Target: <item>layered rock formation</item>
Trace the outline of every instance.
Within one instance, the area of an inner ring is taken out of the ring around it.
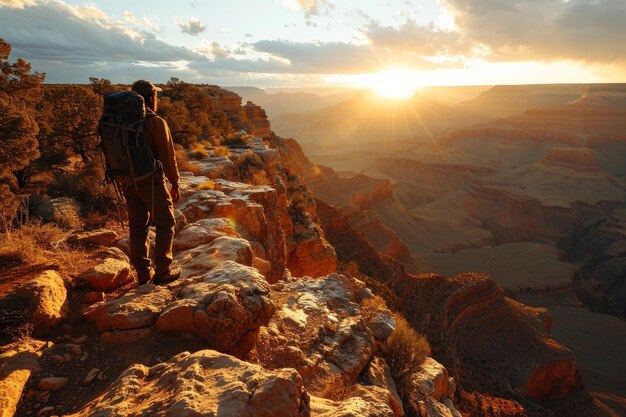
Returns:
[[[590,219],[573,238],[569,254],[570,259],[584,264],[574,279],[576,294],[595,311],[610,313],[622,318],[626,316],[626,255],[626,209],[613,210],[607,217]]]
[[[350,227],[348,220],[336,209],[318,201],[318,212],[327,237],[336,248],[339,259],[343,261],[356,260],[362,272],[383,282],[394,289],[400,309],[411,323],[427,335],[437,356],[460,384],[461,410],[474,415],[497,416],[497,409],[508,410],[506,415],[530,416],[567,415],[610,415],[597,410],[596,401],[583,388],[574,357],[570,350],[549,337],[550,320],[546,309],[532,309],[505,297],[501,288],[483,274],[463,274],[449,279],[435,274],[417,276],[406,273],[401,264],[388,258],[381,257],[372,246]]]
[[[102,274],[76,289],[75,304],[85,301],[87,286],[100,292],[104,300],[85,305],[82,312],[96,334],[57,336],[65,342],[58,347],[48,345],[42,361],[37,353],[28,356],[46,367],[46,378],[31,382],[22,405],[22,414],[123,415],[241,415],[398,417],[404,415],[459,416],[455,402],[469,415],[609,415],[589,412],[593,399],[583,390],[572,353],[549,337],[550,317],[544,309],[532,309],[506,298],[501,288],[482,274],[466,274],[451,278],[434,275],[409,275],[398,261],[381,255],[338,209],[314,199],[301,177],[317,172],[295,145],[272,135],[267,141],[255,139],[223,156],[212,155],[196,163],[204,175],[182,174],[175,252],[175,261],[184,267],[184,277],[165,286],[136,286],[120,268],[115,275],[96,268],[89,272]],[[392,313],[383,306],[371,307],[372,291],[354,277],[337,274],[337,258],[345,262],[355,261],[376,287],[394,291],[393,298],[409,321],[429,337],[437,360],[429,357],[412,379],[410,400],[403,403],[381,349],[396,327]],[[338,186],[329,180],[319,182],[330,190],[354,189],[352,207],[376,207],[393,202],[390,180],[354,175]],[[227,113],[232,126],[251,132],[249,113],[263,120],[262,112],[251,105],[244,109],[237,95],[210,86],[213,103]],[[460,167],[448,181],[459,186],[477,187],[490,170]],[[18,374],[18,398],[36,366]],[[354,215],[363,220],[363,229],[382,234],[372,217]],[[104,248],[100,266],[110,259],[127,260],[117,251]],[[443,168],[427,182],[435,189],[448,174]],[[85,331],[78,320],[63,329],[72,332]],[[138,348],[137,361],[124,363],[127,354]],[[80,381],[62,374],[80,368]],[[60,307],[54,323],[67,320]],[[511,204],[512,210],[527,212],[526,206]],[[11,416],[17,400],[6,403]],[[3,362],[1,384],[7,381]],[[389,255],[402,251],[391,245]],[[30,351],[41,351],[46,345],[38,345]],[[99,362],[104,355],[112,361]],[[396,239],[390,232],[385,240]]]
[[[211,350],[202,350],[192,354],[185,352],[151,368],[141,365],[131,367],[119,376],[105,394],[88,404],[84,410],[73,416],[99,416],[104,412],[111,416],[135,415],[142,416],[165,415],[169,416],[198,415],[248,416],[271,417],[275,416],[296,417],[310,416],[309,400],[298,374],[292,369],[268,371],[260,367]]]
[[[272,133],[270,126],[265,110],[250,101],[248,101],[243,107],[246,114],[247,119],[249,120],[252,127],[252,134],[256,137],[262,138],[266,139],[270,137]]]

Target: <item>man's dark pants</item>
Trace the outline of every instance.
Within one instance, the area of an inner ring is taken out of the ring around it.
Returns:
[[[170,270],[173,260],[172,251],[175,223],[173,203],[162,173],[155,173],[152,178],[145,179],[137,182],[137,188],[132,182],[124,185],[124,194],[126,201],[129,220],[130,235],[129,237],[130,245],[131,263],[136,270],[140,280],[149,276],[150,264],[148,234],[151,218],[151,211],[154,206],[152,224],[156,228],[155,251],[155,276],[165,276]]]

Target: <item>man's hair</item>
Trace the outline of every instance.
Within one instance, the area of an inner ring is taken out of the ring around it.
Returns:
[[[162,89],[154,85],[150,82],[146,80],[138,80],[131,85],[131,90],[141,95],[146,103],[147,104],[151,102],[158,91]]]

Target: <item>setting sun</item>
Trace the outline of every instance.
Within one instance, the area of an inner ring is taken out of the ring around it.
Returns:
[[[419,75],[417,72],[403,69],[391,68],[378,73],[363,75],[362,79],[358,81],[358,84],[363,87],[372,89],[378,96],[394,99],[407,99],[413,96],[419,87],[423,85],[419,79]]]

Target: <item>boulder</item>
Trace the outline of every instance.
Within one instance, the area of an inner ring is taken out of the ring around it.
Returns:
[[[46,378],[42,378],[37,385],[37,389],[44,391],[57,391],[63,388],[69,381],[69,379],[64,377],[50,377]]]
[[[228,220],[224,218],[211,218],[209,219],[203,219],[185,226],[176,236],[174,240],[173,247],[175,251],[180,251],[194,248],[198,246],[210,243],[217,238],[223,236],[237,237],[239,236]]]
[[[373,397],[365,398],[352,393],[350,397],[340,401],[336,401],[317,397],[311,397],[311,415],[317,417],[398,417],[389,406],[383,402],[377,401]],[[383,392],[379,394],[384,396]]]
[[[119,238],[115,231],[107,229],[96,229],[98,230],[86,231],[77,231],[71,234],[66,240],[69,243],[74,244],[110,246]]]
[[[279,307],[267,327],[261,329],[257,349],[263,365],[270,368],[295,367],[303,378],[305,385],[314,395],[325,397],[339,386],[354,384],[370,360],[375,349],[374,338],[366,323],[355,295],[359,293],[363,284],[359,281],[337,274],[332,274],[318,279],[304,278],[287,283],[274,284],[272,296]]]
[[[365,377],[369,383],[377,387],[384,389],[387,394],[387,402],[393,411],[395,416],[400,416],[404,415],[402,400],[399,396],[395,382],[391,374],[391,371],[388,365],[382,357],[373,357],[366,370]]]
[[[32,323],[37,330],[43,330],[56,325],[68,316],[69,310],[69,303],[67,299],[67,292],[62,279],[56,271],[52,270],[48,270],[38,275],[32,280],[22,285],[16,289],[16,294],[21,297],[27,300],[29,305],[33,312]]]
[[[263,417],[302,417],[309,416],[308,396],[303,386],[300,376],[293,369],[269,370],[211,350],[202,350],[192,354],[185,352],[175,356],[168,361],[149,368],[139,364],[131,366],[116,379],[103,395],[89,403],[73,417],[102,416],[119,417],[131,415],[138,417],[159,416],[209,416],[232,417],[248,416]]]
[[[392,315],[390,311],[386,310],[382,310],[369,317],[368,320],[367,325],[376,339],[386,341],[388,337],[392,334],[396,327],[396,322]]]
[[[199,246],[180,253],[174,257],[183,270],[181,278],[185,278],[198,275],[203,274],[221,265],[226,261],[230,260],[248,266],[252,265],[253,255],[250,245],[247,240],[226,236],[222,236],[213,240],[211,243]]]
[[[131,269],[128,259],[120,259],[116,257],[106,257],[97,264],[82,274],[81,278],[87,282],[92,290],[97,291],[109,292],[121,287],[126,284],[133,281],[133,277],[130,273]]]
[[[156,329],[163,332],[184,333],[194,333],[208,342],[210,347],[219,351],[243,353],[249,351],[256,340],[257,332],[260,327],[267,325],[276,308],[270,299],[269,285],[257,270],[231,261],[226,261],[219,267],[215,268],[198,280],[182,287],[178,294],[178,298],[167,306],[156,321]]]
[[[0,417],[13,417],[25,386],[32,373],[40,372],[39,362],[43,349],[47,346],[46,342],[35,340],[29,340],[25,342],[19,342],[3,347],[3,351],[0,355]]]
[[[453,406],[452,410],[442,403],[436,400],[431,397],[426,397],[416,402],[412,406],[414,412],[419,413],[415,415],[426,417],[462,417]]]
[[[84,309],[83,312],[87,320],[95,322],[99,330],[120,330],[135,329],[152,326],[156,320],[158,316],[173,299],[171,292],[166,287],[158,287],[153,284],[146,284],[130,291],[121,297],[101,302],[90,306]]]
[[[445,396],[452,396],[454,389],[451,393],[450,378],[447,369],[441,364],[432,358],[427,356],[422,364],[420,369],[417,373],[413,375],[413,383],[418,392],[425,396],[429,396],[439,401]]]
[[[318,233],[311,232],[305,236],[299,235],[293,238],[290,245],[291,249],[288,256],[287,266],[293,276],[308,276],[317,277],[328,274],[333,273],[337,271],[337,258],[334,248]]]

